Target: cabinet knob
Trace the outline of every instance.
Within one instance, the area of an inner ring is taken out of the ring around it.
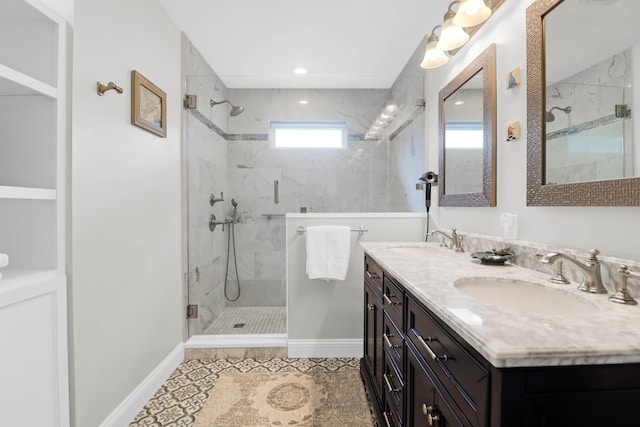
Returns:
[[[369,311],[374,311],[375,309],[375,305],[373,304],[368,304],[367,307]]]
[[[432,406],[428,406],[425,404],[423,404],[422,407],[423,414],[427,416],[427,419],[429,426],[434,427],[440,427],[440,417],[439,417],[437,409]]]
[[[430,426],[435,427],[439,427],[440,425],[440,419],[438,415],[434,415],[432,414],[428,416],[428,422]]]

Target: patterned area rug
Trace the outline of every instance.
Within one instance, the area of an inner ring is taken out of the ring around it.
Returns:
[[[275,373],[263,372],[241,373],[225,373],[220,375],[209,398],[196,418],[195,427],[310,426],[373,427],[370,410],[358,370],[344,370],[336,372],[297,372]]]

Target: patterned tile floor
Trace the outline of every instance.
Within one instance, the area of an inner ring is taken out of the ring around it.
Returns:
[[[210,326],[205,330],[204,335],[233,334],[282,334],[286,333],[286,307],[226,307]],[[245,325],[241,327],[236,327],[236,325]]]
[[[335,371],[359,368],[359,359],[343,358],[289,359],[276,359],[229,359],[207,360],[190,360],[183,362],[162,386],[129,425],[129,427],[191,427],[198,413],[204,405],[221,372],[278,372]]]

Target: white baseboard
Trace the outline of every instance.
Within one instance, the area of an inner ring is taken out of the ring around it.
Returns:
[[[294,340],[290,339],[288,342],[288,357],[293,358],[308,358],[337,357],[360,358],[363,356],[363,339],[302,339]]]
[[[153,396],[166,380],[184,360],[184,344],[180,343],[116,408],[100,425],[100,427],[126,427]]]
[[[237,335],[193,335],[185,344],[185,348],[244,348],[267,347],[287,347],[287,334],[239,334]]]

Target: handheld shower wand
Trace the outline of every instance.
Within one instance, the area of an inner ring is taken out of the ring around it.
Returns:
[[[232,198],[231,201],[232,207],[233,205],[232,219],[234,223],[236,222],[237,210],[237,208],[238,204],[234,198]]]

